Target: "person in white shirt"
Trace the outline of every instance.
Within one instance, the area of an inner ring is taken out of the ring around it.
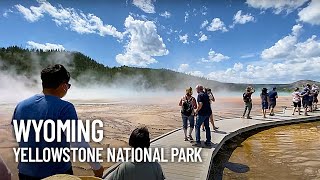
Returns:
[[[301,115],[300,111],[301,109],[301,91],[300,93],[299,88],[296,88],[292,94],[293,99],[292,99],[294,107],[293,110],[292,115],[294,115],[296,111],[297,107],[298,109],[299,115]]]

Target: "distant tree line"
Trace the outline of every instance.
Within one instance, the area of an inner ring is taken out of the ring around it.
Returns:
[[[196,84],[201,84],[214,90],[222,90],[227,89],[233,91],[243,91],[248,84],[222,83],[202,77],[197,77],[183,73],[177,72],[167,69],[154,69],[123,66],[117,67],[108,67],[79,52],[72,52],[61,50],[53,50],[45,51],[37,49],[26,49],[16,46],[12,46],[0,49],[0,71],[14,71],[19,75],[24,75],[30,78],[38,75],[43,68],[51,64],[58,63],[62,64],[67,67],[71,74],[72,78],[86,86],[91,83],[96,83],[105,85],[112,84],[124,85],[128,83],[137,89],[141,88],[154,89],[160,88],[170,90],[181,90],[187,87],[195,87]],[[291,84],[277,84],[278,90],[291,91],[294,87],[307,82],[319,84],[313,81],[299,81]],[[257,88],[274,86],[272,85],[264,85],[253,85]]]

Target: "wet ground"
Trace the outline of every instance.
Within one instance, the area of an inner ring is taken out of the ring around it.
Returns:
[[[265,130],[260,129],[261,132],[251,132],[245,133],[229,140],[218,153],[215,159],[215,179],[247,179],[272,180],[287,179],[291,180],[298,179],[320,179],[320,121],[315,122],[276,127]]]

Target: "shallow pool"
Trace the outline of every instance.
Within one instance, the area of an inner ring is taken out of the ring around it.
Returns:
[[[223,171],[223,179],[264,179],[269,180],[292,179],[320,179],[320,121],[316,122],[289,125],[272,128],[258,133],[250,137],[241,143],[233,152],[228,162],[224,163],[225,167]]]

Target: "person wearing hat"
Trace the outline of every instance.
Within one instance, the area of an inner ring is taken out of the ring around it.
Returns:
[[[250,86],[248,86],[245,91],[245,93],[243,93],[243,100],[245,104],[245,108],[242,118],[244,118],[246,114],[246,113],[248,109],[247,117],[246,115],[247,119],[251,119],[250,114],[252,107],[252,99],[251,97],[254,92],[255,92],[254,88],[253,88]]]
[[[269,95],[267,91],[268,91],[267,88],[262,88],[262,92],[261,92],[260,96],[262,103],[262,108],[263,118],[266,118],[266,112],[268,108],[268,105],[270,101],[269,99]]]
[[[193,140],[192,133],[192,132],[194,128],[194,117],[195,113],[194,110],[197,109],[197,103],[195,99],[192,95],[193,94],[192,89],[191,87],[190,87],[186,89],[186,94],[180,99],[179,106],[181,106],[181,115],[183,124],[183,128],[185,137],[184,140],[186,141],[190,140],[191,141]],[[189,135],[187,136],[188,120],[190,128],[189,131]]]
[[[269,95],[270,105],[269,103],[270,116],[274,116],[274,109],[276,105],[276,100],[278,97],[278,95],[276,89],[278,88],[274,87],[273,86],[273,90],[268,93]]]

